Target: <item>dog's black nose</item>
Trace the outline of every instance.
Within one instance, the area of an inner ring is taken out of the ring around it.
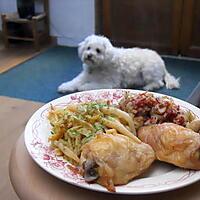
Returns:
[[[92,54],[88,54],[87,57],[87,59],[91,59],[92,58]]]

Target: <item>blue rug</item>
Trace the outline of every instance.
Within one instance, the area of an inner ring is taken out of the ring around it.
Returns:
[[[13,97],[30,100],[38,101],[43,102],[47,102],[59,97],[63,95],[62,94],[57,93],[57,88],[62,82],[69,81],[79,73],[82,69],[81,62],[77,55],[77,49],[75,48],[57,46],[50,49],[36,57],[16,67],[5,73],[0,75],[0,95]],[[181,99],[186,100],[187,98],[200,80],[200,62],[168,58],[164,58],[168,71],[177,77],[181,76],[181,88],[177,90],[167,90],[165,87],[156,91],[165,94],[173,96]]]

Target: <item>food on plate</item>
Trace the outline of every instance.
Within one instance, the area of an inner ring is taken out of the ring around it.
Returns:
[[[144,142],[150,145],[154,149],[156,156],[158,160],[167,162],[183,168],[190,169],[200,170],[200,134],[195,132],[190,129],[184,127],[173,123],[164,123],[157,125],[152,125],[141,127],[138,132],[138,137]]]
[[[51,125],[51,134],[48,139],[51,143],[51,145],[56,151],[57,155],[62,155],[73,164],[78,165],[79,163],[81,151],[82,146],[91,140],[96,134],[100,134],[110,129],[115,129],[119,133],[127,136],[131,138],[136,142],[141,142],[138,138],[133,135],[137,133],[136,132],[133,121],[129,114],[109,104],[109,102],[90,102],[86,103],[76,104],[71,104],[63,108],[56,108],[52,106],[48,116],[49,121]]]
[[[168,162],[183,168],[200,170],[200,120],[191,111],[182,108],[174,102],[171,98],[164,96],[157,97],[153,94],[148,92],[144,92],[136,94],[132,94],[126,91],[117,104],[113,104],[109,101],[101,100],[93,102],[70,104],[64,107],[52,106],[48,114],[48,119],[51,126],[51,133],[48,139],[57,156],[61,156],[79,169],[86,182],[96,182],[104,186],[110,191],[115,191],[115,185],[121,185],[126,184],[135,177],[147,170],[156,157],[160,161]]]
[[[173,100],[170,98],[165,96],[159,97],[157,97],[151,93],[147,92],[144,92],[136,94],[132,94],[128,92],[127,92],[121,100],[118,107],[122,110],[130,114],[132,117],[134,121],[136,129],[138,129],[143,126],[146,125],[154,124],[158,124],[166,122],[171,122],[182,126],[186,126],[186,123],[191,121],[195,118],[194,114],[189,111],[188,111],[181,109],[179,105],[175,104]]]
[[[126,184],[135,177],[139,175],[147,169],[155,159],[155,155],[153,150],[150,145],[134,140],[124,135],[118,134],[116,130],[109,130],[109,133],[105,133],[96,135],[92,140],[83,146],[80,161],[83,171],[83,176],[87,182],[96,182],[106,187],[110,191],[115,191],[114,185],[119,185]]]

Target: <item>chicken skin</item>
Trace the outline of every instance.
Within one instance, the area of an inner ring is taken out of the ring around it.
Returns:
[[[83,176],[87,182],[96,182],[106,187],[110,191],[114,192],[115,190],[114,185],[118,185],[127,184],[130,180],[139,175],[148,168],[155,159],[155,154],[153,150],[150,145],[140,142],[142,141],[137,142],[130,138],[126,136],[117,133],[115,134],[99,134],[93,139],[88,143],[84,145],[82,151],[80,161],[83,171]]]
[[[200,134],[195,132],[190,129],[171,123],[162,123],[164,124],[145,126],[140,128],[138,132],[138,137],[144,142],[150,145],[154,149],[156,156],[158,160],[167,162],[183,168],[189,169],[200,170]]]

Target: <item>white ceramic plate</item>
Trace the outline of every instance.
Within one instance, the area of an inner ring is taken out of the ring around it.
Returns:
[[[98,90],[76,93],[59,98],[52,101],[46,104],[33,114],[33,115],[28,122],[25,129],[25,143],[29,153],[38,165],[48,172],[52,175],[58,178],[71,184],[91,190],[94,190],[104,192],[108,192],[105,188],[97,184],[89,184],[84,181],[83,177],[75,173],[66,166],[71,165],[62,159],[62,158],[55,155],[53,150],[49,148],[48,137],[50,133],[50,126],[47,119],[47,114],[49,110],[51,104],[57,107],[62,107],[68,104],[78,102],[84,102],[93,101],[99,99],[104,99],[110,100],[114,103],[118,102],[121,98],[126,90],[119,90]],[[135,179],[129,183],[125,185],[116,187],[116,193],[125,194],[142,194],[157,193],[176,189],[193,183],[200,180],[200,171],[186,170],[180,169],[168,164],[163,163],[159,162],[155,162],[148,171],[148,172],[139,178]],[[187,108],[191,110],[200,118],[200,109],[199,109],[192,105],[179,99],[173,98],[176,103],[183,107]],[[133,93],[138,93],[143,91],[133,90],[127,90]],[[159,96],[164,96],[160,94],[154,93],[154,95]]]

